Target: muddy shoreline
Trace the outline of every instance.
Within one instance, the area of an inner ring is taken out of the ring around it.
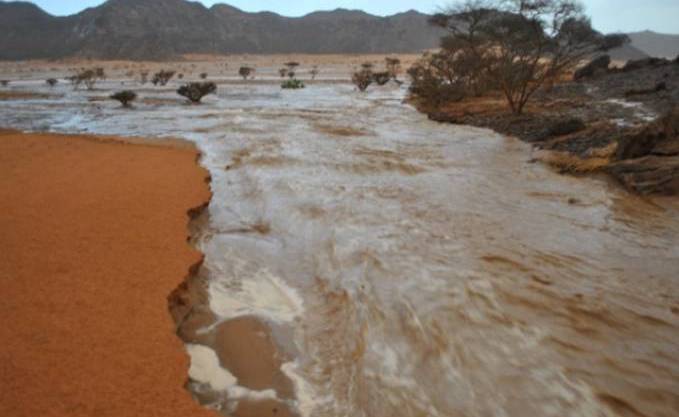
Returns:
[[[2,178],[0,182],[4,232],[1,238],[0,272],[5,293],[3,310],[13,318],[0,330],[3,339],[2,392],[0,396],[0,414],[16,416],[99,415],[103,416],[159,414],[167,416],[214,416],[214,412],[200,407],[182,387],[189,364],[184,348],[174,334],[164,299],[192,264],[189,277],[203,258],[186,244],[187,227],[186,214],[191,218],[207,206],[211,195],[206,183],[207,172],[196,164],[198,154],[193,146],[175,141],[156,143],[102,137],[25,133],[1,129],[0,136]]]
[[[611,68],[594,71],[576,81],[566,81],[539,91],[522,116],[508,112],[503,98],[499,94],[465,99],[435,108],[413,99],[412,104],[431,119],[438,122],[489,128],[499,133],[515,137],[534,146],[536,158],[553,166],[563,173],[578,174],[603,173],[613,178],[629,191],[644,195],[652,194],[675,195],[679,193],[679,84],[679,60],[644,59],[639,61],[632,61],[622,68]]]

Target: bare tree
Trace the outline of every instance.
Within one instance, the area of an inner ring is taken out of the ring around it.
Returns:
[[[160,85],[165,87],[174,76],[176,72],[171,70],[162,70],[156,73],[155,73],[151,81],[154,86]]]
[[[582,60],[598,52],[616,47],[627,41],[627,37],[620,35],[603,35],[593,30],[589,19],[584,15],[581,3],[575,0],[468,0],[449,9],[446,13],[435,15],[431,20],[432,24],[445,28],[449,34],[442,41],[442,48],[453,52],[452,57],[456,59],[461,53],[474,73],[488,77],[504,95],[513,113],[521,114],[529,100],[539,88],[570,70]]]
[[[315,80],[318,75],[320,72],[320,71],[317,65],[314,65],[310,71],[311,79],[314,80]]]
[[[88,90],[93,90],[95,85],[97,81],[104,79],[106,76],[103,68],[96,68],[92,69],[83,69],[72,76],[68,78],[74,86],[74,89],[78,89],[80,85],[84,84]]]
[[[148,81],[149,71],[145,70],[141,70],[143,71],[140,71],[140,81],[142,85],[146,84]]]
[[[215,93],[217,90],[217,85],[213,82],[193,82],[180,87],[177,91],[178,94],[185,97],[192,103],[196,104],[200,103],[203,97],[207,95]]]

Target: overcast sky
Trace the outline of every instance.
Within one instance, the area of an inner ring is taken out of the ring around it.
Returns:
[[[596,28],[605,32],[623,31],[628,32],[648,29],[665,33],[679,33],[679,0],[583,0]],[[267,10],[290,16],[299,16],[317,10],[328,10],[339,8],[362,9],[370,13],[381,15],[387,15],[411,9],[416,9],[423,12],[430,13],[451,2],[443,0],[296,0],[201,0],[208,6],[217,3],[227,3],[247,11],[258,11]],[[52,14],[61,15],[76,13],[84,8],[101,4],[103,0],[34,0],[34,2]]]

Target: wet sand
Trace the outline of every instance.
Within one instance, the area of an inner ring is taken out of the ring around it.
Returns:
[[[191,147],[132,144],[86,137],[18,133],[0,130],[0,276],[3,295],[0,310],[5,321],[0,328],[0,415],[13,417],[56,416],[131,416],[196,417],[217,415],[197,404],[185,389],[189,361],[168,310],[167,296],[184,280],[191,266],[201,262],[202,255],[187,245],[187,212],[206,203],[210,197],[206,172],[196,164],[197,152]]]

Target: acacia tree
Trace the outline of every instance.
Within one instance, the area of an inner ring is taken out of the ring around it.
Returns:
[[[290,79],[294,79],[296,75],[296,69],[300,64],[296,62],[291,61],[284,64],[287,68],[287,75]]]
[[[431,23],[446,29],[449,33],[442,41],[442,49],[452,53],[452,59],[464,58],[468,72],[484,78],[502,92],[513,112],[520,115],[533,94],[546,83],[554,80],[592,54],[619,46],[628,40],[624,35],[603,35],[592,28],[590,20],[584,15],[582,4],[575,0],[469,0],[451,7],[446,13],[436,15],[431,19]]]
[[[136,99],[137,95],[134,91],[125,90],[112,94],[110,97],[111,99],[119,101],[124,108],[130,108],[131,104],[130,103]]]
[[[177,91],[178,94],[187,98],[191,103],[195,104],[199,104],[204,96],[215,93],[217,90],[217,85],[213,82],[194,82],[181,86]]]

